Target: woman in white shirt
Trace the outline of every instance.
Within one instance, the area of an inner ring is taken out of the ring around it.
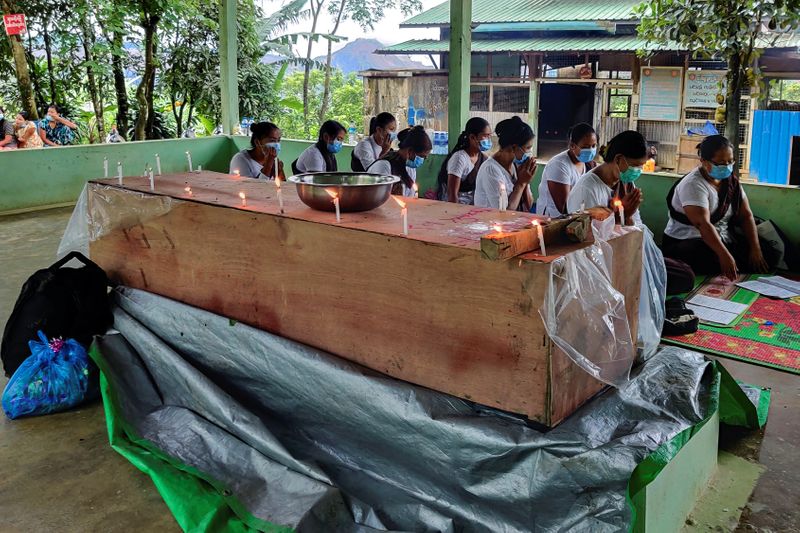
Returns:
[[[536,160],[530,155],[533,145],[534,135],[530,127],[517,116],[499,122],[495,128],[500,149],[480,167],[477,175],[474,201],[476,206],[500,209],[502,203],[504,209],[529,211],[533,202],[533,197],[529,186],[536,169]]]
[[[369,131],[369,136],[358,143],[354,149],[351,156],[351,169],[356,172],[365,172],[370,165],[385,155],[390,151],[392,143],[397,137],[397,122],[394,116],[387,112],[382,112],[370,120]]]
[[[491,130],[490,124],[484,118],[474,117],[467,121],[465,128],[458,138],[456,144],[441,166],[438,177],[438,200],[469,205],[474,203],[474,193],[477,174],[481,166],[486,159],[484,153],[492,149]]]
[[[604,163],[582,176],[571,190],[567,200],[567,212],[574,213],[586,208],[592,208],[592,217],[604,219],[612,213],[614,200],[621,200],[625,215],[624,225],[642,224],[638,209],[643,199],[640,189],[636,188],[634,183],[642,173],[642,168],[647,159],[647,146],[644,138],[638,131],[628,130],[617,135],[609,143],[604,156]]]
[[[571,190],[582,175],[596,166],[594,160],[597,154],[598,139],[593,127],[586,123],[580,123],[570,128],[568,149],[555,156],[546,164],[538,190],[538,197],[536,207],[537,214],[555,217],[566,214],[567,199]]]
[[[306,149],[292,164],[293,174],[324,172],[334,172],[338,170],[336,155],[341,151],[346,131],[343,125],[336,121],[330,120],[323,123],[320,128],[317,142]]]
[[[662,248],[665,256],[686,262],[696,273],[705,274],[721,273],[732,280],[737,279],[738,272],[750,269],[754,272],[767,272],[775,262],[773,250],[759,241],[757,230],[748,199],[734,171],[735,163],[732,144],[723,135],[714,135],[705,138],[698,146],[700,165],[676,183],[669,192],[667,200],[670,216],[663,238]],[[737,236],[728,225],[739,225],[745,237]]]
[[[278,177],[282,180],[286,180],[282,163],[278,158],[281,148],[282,133],[278,126],[270,122],[260,122],[251,125],[251,148],[242,150],[233,156],[230,165],[230,174],[238,173],[242,177],[269,179],[274,179]]]
[[[416,171],[423,163],[432,150],[432,144],[430,138],[422,126],[417,126],[401,131],[398,135],[399,144],[397,151],[390,152],[372,164],[367,170],[368,172],[399,177],[401,181],[392,189],[392,194],[410,197],[415,196]]]

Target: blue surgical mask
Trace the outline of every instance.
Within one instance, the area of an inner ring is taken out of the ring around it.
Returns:
[[[713,179],[718,180],[723,180],[728,179],[732,175],[734,164],[726,165],[716,165],[712,164],[711,170],[709,174]]]
[[[530,153],[526,152],[524,152],[522,157],[518,159],[517,160],[516,156],[513,162],[517,165],[520,165],[524,163],[531,157]]]
[[[332,143],[327,144],[327,148],[328,152],[335,154],[340,152],[342,148],[342,142],[338,140],[337,140]]]
[[[620,173],[620,180],[624,183],[632,183],[638,179],[642,173],[643,170],[642,167],[635,167],[629,165],[628,168]]]
[[[390,131],[389,134],[389,138],[392,142],[396,140],[397,138],[397,132],[394,131]]]
[[[406,166],[409,168],[416,169],[422,166],[425,160],[421,157],[417,155],[413,160],[410,160],[410,159],[406,161]]]
[[[597,152],[597,148],[585,148],[581,149],[577,159],[581,162],[586,163],[593,161],[595,159]]]
[[[492,140],[487,138],[488,139],[484,139],[480,140],[479,146],[481,151],[485,152],[490,150],[493,146]]]
[[[264,144],[264,148],[267,149],[267,148],[271,148],[275,149],[276,153],[279,154],[281,150],[281,143],[279,142],[272,142]]]

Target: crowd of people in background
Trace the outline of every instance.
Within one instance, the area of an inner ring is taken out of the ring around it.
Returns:
[[[57,105],[53,104],[48,107],[47,112],[43,119],[37,121],[32,119],[27,112],[21,111],[12,117],[6,114],[5,108],[0,107],[0,150],[23,149],[63,146],[73,144],[75,137],[75,132],[78,127],[75,123],[64,117]]]

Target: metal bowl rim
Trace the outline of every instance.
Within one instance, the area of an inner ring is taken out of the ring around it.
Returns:
[[[305,173],[293,175],[287,178],[288,181],[297,185],[301,185],[326,188],[329,187],[342,187],[346,188],[361,187],[370,187],[392,185],[401,181],[399,177],[383,174],[363,172],[322,172],[318,173]],[[383,181],[378,183],[350,184],[335,183],[327,184],[320,184],[305,182],[302,178],[315,176],[320,174],[362,175],[366,175],[387,178],[387,181]]]

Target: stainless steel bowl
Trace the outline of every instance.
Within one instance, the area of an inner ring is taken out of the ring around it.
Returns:
[[[298,195],[305,204],[314,209],[322,211],[334,211],[335,209],[330,192],[338,195],[341,212],[355,212],[371,210],[382,205],[389,199],[393,185],[401,180],[397,177],[377,174],[345,172],[333,172],[329,173],[318,173],[300,174],[289,177],[288,181],[296,184]]]

